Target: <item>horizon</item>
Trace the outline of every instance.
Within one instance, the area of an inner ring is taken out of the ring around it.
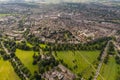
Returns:
[[[21,2],[42,2],[53,3],[66,2],[99,2],[99,0],[5,0],[0,0],[0,2],[18,2],[16,1]],[[101,1],[120,1],[120,0],[100,0]]]
[[[59,3],[65,2],[76,3],[88,3],[95,2],[99,3],[110,2],[112,1],[113,2],[117,1],[118,3],[120,0],[0,0],[0,3],[4,2],[5,4],[6,2],[15,3],[28,2],[42,3],[49,3],[47,4],[52,3],[56,3],[54,4]]]

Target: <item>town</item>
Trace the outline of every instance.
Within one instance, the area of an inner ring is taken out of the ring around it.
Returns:
[[[38,3],[31,2],[27,3],[0,3],[0,80],[120,80],[120,5],[113,5],[109,3],[64,3],[56,4]]]

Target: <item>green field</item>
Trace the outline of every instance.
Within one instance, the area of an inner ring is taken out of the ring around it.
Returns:
[[[0,14],[0,17],[3,17],[9,15],[11,14]]]
[[[117,75],[118,67],[120,68],[120,66],[116,64],[114,57],[113,56],[109,58],[109,60],[108,64],[103,64],[102,69],[101,67],[101,72],[100,72],[102,76],[103,76],[105,80],[115,80]],[[100,76],[99,78],[98,76],[98,80],[101,80]]]
[[[45,49],[47,45],[45,44],[39,44],[40,47],[44,49],[44,47]]]
[[[28,42],[26,42],[27,46],[29,46],[31,48],[34,46]]]
[[[91,65],[92,65],[92,64],[95,60],[96,62],[98,55],[99,57],[100,51],[73,51],[75,52],[69,51],[59,51],[58,53],[57,51],[57,56],[55,57],[59,60],[60,59],[62,59],[64,63],[68,65],[69,69],[70,67],[74,73],[81,73],[82,72]],[[77,64],[78,68],[74,69],[75,64],[76,66]],[[72,62],[75,60],[76,60],[76,62]]]
[[[0,60],[0,80],[20,80],[16,73],[15,74],[14,70],[9,61],[3,61],[1,57]]]
[[[22,62],[31,72],[33,74],[35,70],[38,70],[38,66],[37,65],[33,65],[32,63],[33,61],[33,57],[32,57],[34,53],[33,51],[25,51],[18,49],[16,51],[16,55]]]

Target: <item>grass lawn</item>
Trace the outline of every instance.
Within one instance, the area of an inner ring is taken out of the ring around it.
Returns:
[[[32,48],[33,46],[33,45],[27,42],[26,43],[27,45]]]
[[[20,79],[14,71],[14,70],[9,61],[3,61],[1,57],[0,62],[0,80],[20,80]]]
[[[45,44],[40,44],[38,45],[42,48],[46,48],[47,45]]]
[[[103,64],[102,68],[100,74],[101,72],[101,74],[104,78],[106,80],[115,80],[116,78],[117,73],[118,69],[117,71],[118,67],[120,68],[120,66],[116,64],[115,59],[113,56],[111,57],[109,57],[109,61],[108,64]],[[97,80],[101,80],[101,78],[99,76]]]
[[[33,74],[35,70],[38,70],[38,66],[37,65],[33,65],[32,63],[33,61],[33,57],[32,57],[34,53],[33,51],[25,51],[18,49],[16,51],[16,55],[22,62],[31,72]]]
[[[3,17],[9,15],[11,14],[0,14],[0,17]]]
[[[27,47],[28,45],[31,49],[33,46],[33,45],[26,41]],[[22,42],[16,41],[16,45],[17,44]]]
[[[99,56],[100,52],[101,51],[73,51],[75,52],[69,51],[59,51],[58,53],[57,51],[57,56],[56,57],[58,60],[61,59],[65,62],[63,63],[66,63],[67,64],[69,68],[71,68],[74,73],[80,73],[84,71],[85,69],[86,71],[86,67],[87,69],[90,65],[91,64],[95,61],[96,61],[98,56]],[[74,69],[75,64],[76,66],[77,64],[78,68]],[[72,62],[75,60],[76,60],[76,62]]]

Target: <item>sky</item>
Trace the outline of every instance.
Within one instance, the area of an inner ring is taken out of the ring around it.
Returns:
[[[20,1],[35,1],[42,2],[40,1],[51,2],[63,2],[61,1],[68,2],[83,2],[96,1],[120,1],[120,0],[0,0],[1,1],[17,1],[15,2]]]
[[[67,1],[74,2],[79,1],[79,2],[83,1],[81,2],[85,1],[89,1],[87,0],[24,0],[27,1],[45,1],[50,2],[54,2]],[[0,0],[1,1],[14,1],[12,0]],[[15,1],[17,0],[13,0]],[[20,1],[22,0],[18,0]]]

